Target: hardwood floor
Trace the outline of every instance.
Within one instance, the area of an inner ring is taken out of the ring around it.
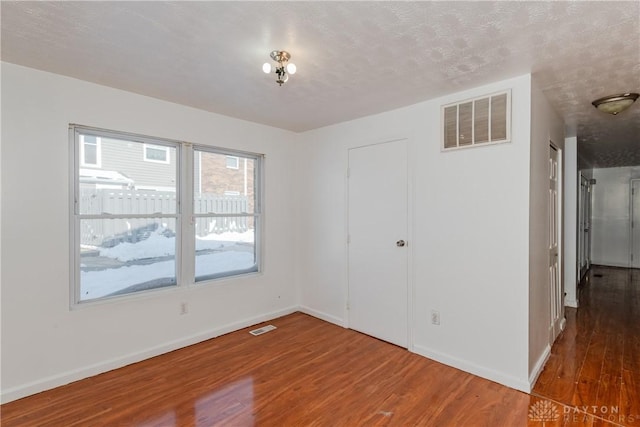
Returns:
[[[621,271],[599,270],[603,278],[594,278],[583,294],[583,308],[569,313],[567,328],[554,347],[551,358],[531,396],[432,361],[371,337],[298,313],[271,321],[278,329],[256,337],[248,334],[249,328],[45,392],[0,406],[2,426],[295,426],[589,426],[640,425],[640,419],[621,421],[620,416],[637,413],[639,404],[638,277],[625,280]],[[609,415],[575,405],[613,405],[618,395],[619,416],[608,423]],[[623,298],[631,302],[620,309],[615,298]]]
[[[567,326],[552,348],[551,356],[537,382],[532,393],[573,407],[577,406],[598,417],[615,420],[623,425],[640,426],[640,270],[600,267],[594,266],[588,274],[581,292],[579,309],[567,309]]]

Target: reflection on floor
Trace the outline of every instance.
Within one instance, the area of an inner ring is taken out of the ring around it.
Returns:
[[[581,286],[580,305],[578,309],[567,309],[567,326],[554,345],[549,359],[531,394],[565,404],[574,410],[578,408],[601,419],[627,426],[640,426],[640,270],[593,266]]]

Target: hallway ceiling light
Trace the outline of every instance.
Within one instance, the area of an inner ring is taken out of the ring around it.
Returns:
[[[288,52],[284,51],[275,50],[270,53],[271,58],[278,63],[275,67],[276,81],[281,87],[283,83],[288,82],[289,75],[295,74],[296,70],[295,64],[287,62],[290,60],[291,56]],[[262,69],[264,73],[269,74],[275,68],[268,62],[263,64]]]
[[[624,93],[626,94],[613,95],[607,96],[596,100],[592,102],[595,108],[603,112],[615,115],[625,110],[633,104],[640,95],[637,93]]]

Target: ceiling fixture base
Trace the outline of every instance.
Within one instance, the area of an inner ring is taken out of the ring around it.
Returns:
[[[285,51],[275,50],[270,53],[270,57],[275,61],[280,63],[283,62],[287,62],[290,60],[291,56],[288,52]]]
[[[600,98],[592,102],[592,105],[600,111],[610,114],[616,115],[630,107],[637,99],[640,95],[637,93],[623,93],[625,94],[612,95]]]

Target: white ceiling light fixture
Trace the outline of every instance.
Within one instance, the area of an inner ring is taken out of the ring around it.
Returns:
[[[276,81],[280,86],[288,81],[289,75],[294,75],[297,69],[295,64],[288,62],[292,56],[286,51],[275,50],[270,53],[271,58],[278,63],[274,68],[269,62],[263,64],[262,69],[264,73],[269,74],[275,67]]]
[[[600,98],[592,102],[592,105],[599,110],[609,114],[616,115],[630,107],[640,95],[637,93],[626,93],[624,94],[612,95]]]

